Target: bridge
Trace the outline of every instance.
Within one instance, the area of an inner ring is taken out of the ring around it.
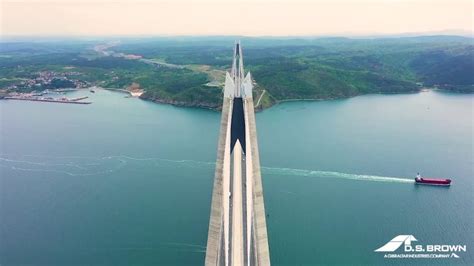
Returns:
[[[252,91],[253,87],[252,80],[250,73],[245,76],[241,44],[238,41],[235,45],[231,72],[226,72],[221,121],[211,207],[205,265],[270,265],[270,261],[260,166]]]

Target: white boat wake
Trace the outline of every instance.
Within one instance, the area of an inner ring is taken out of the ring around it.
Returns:
[[[90,156],[59,156],[37,155],[29,155],[9,156],[3,153],[0,157],[0,167],[18,171],[45,172],[54,172],[71,176],[88,176],[110,174],[120,170],[126,167],[131,167],[135,164],[140,164],[147,163],[152,167],[197,168],[211,170],[215,167],[215,162],[208,162],[192,160],[176,160],[153,157],[138,158],[126,155],[114,155],[98,157]],[[331,171],[268,167],[261,167],[263,176],[272,176],[278,175],[323,178],[330,178],[364,181],[406,183],[414,183],[414,179],[360,174],[354,174]],[[139,169],[144,166],[140,165]]]
[[[397,177],[389,177],[372,175],[354,174],[338,172],[330,171],[310,170],[298,169],[284,168],[262,167],[262,174],[278,175],[297,176],[302,176],[324,178],[331,178],[346,179],[364,181],[385,182],[408,183],[414,183],[414,179],[403,178]]]

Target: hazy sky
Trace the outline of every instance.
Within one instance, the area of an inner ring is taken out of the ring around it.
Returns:
[[[473,5],[471,0],[304,0],[209,0],[79,0],[0,0],[1,20],[0,29],[2,35],[235,35],[322,35],[326,34],[341,35],[388,34],[414,32],[427,32],[449,30],[473,31]]]

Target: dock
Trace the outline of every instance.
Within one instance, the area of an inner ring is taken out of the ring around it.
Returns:
[[[90,104],[93,102],[81,102],[80,100],[88,98],[89,97],[84,97],[71,99],[63,98],[58,99],[48,98],[28,97],[24,97],[6,96],[8,97],[4,97],[4,99],[9,100],[13,100],[32,101],[42,102],[59,103],[78,104]]]
[[[89,98],[88,96],[83,96],[85,97],[81,97],[69,99],[69,101],[78,101],[83,100]]]

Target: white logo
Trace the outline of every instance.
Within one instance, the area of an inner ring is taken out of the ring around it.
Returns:
[[[412,235],[398,235],[383,246],[375,250],[375,252],[392,252],[396,250],[403,244],[407,245],[411,245],[411,241],[417,241],[417,239]]]
[[[419,241],[412,235],[398,235],[384,245],[373,251],[378,252],[386,252],[383,258],[459,258],[461,257],[454,252],[466,252],[466,245],[412,245],[412,242]],[[397,254],[391,253],[398,250],[402,245],[404,249],[399,252],[402,252]]]

